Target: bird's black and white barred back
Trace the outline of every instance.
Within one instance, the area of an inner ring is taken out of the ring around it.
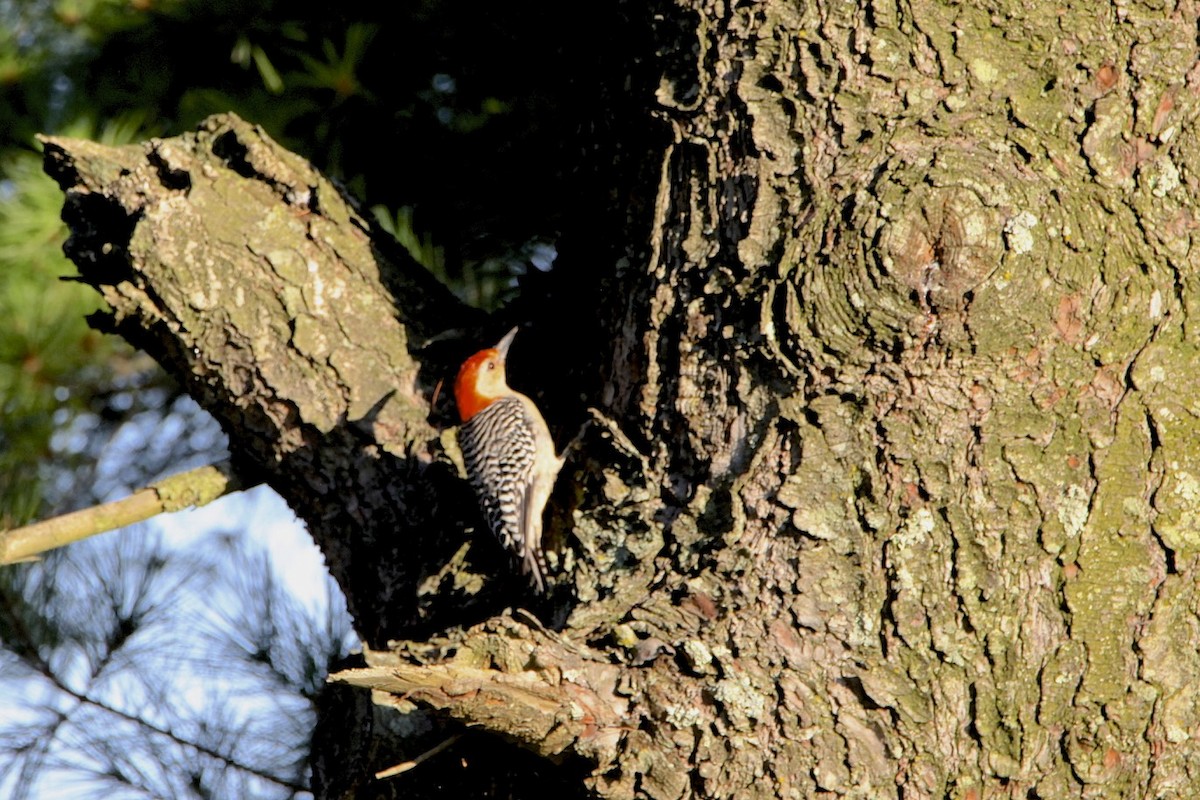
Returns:
[[[539,593],[545,590],[546,563],[541,541],[542,525],[541,508],[532,509],[528,495],[534,484],[537,425],[520,396],[513,395],[496,400],[474,415],[459,428],[458,440],[468,476],[482,508],[488,527],[505,549],[517,557],[522,571],[530,577]],[[505,442],[503,447],[494,446],[496,442]]]

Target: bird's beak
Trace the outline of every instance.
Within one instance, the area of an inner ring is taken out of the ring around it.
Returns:
[[[520,327],[514,327],[505,335],[495,347],[503,360],[507,360],[508,351]]]

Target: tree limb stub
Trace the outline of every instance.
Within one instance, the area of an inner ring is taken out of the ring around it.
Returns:
[[[343,670],[328,680],[376,690],[437,709],[460,721],[500,734],[547,758],[576,753],[601,766],[612,762],[628,725],[629,699],[634,683],[603,655],[544,630],[528,627],[507,616],[487,622],[444,642],[407,643],[418,650],[442,651],[438,643],[454,648],[455,655],[448,660],[428,664],[406,652],[406,643],[397,643],[397,651],[367,651],[368,668]]]
[[[265,479],[307,523],[343,590],[357,627],[370,642],[432,624],[437,605],[418,591],[428,565],[446,562],[462,537],[438,534],[466,527],[461,483],[442,453],[437,430],[426,421],[432,386],[450,367],[421,348],[434,335],[477,321],[477,316],[385,238],[373,238],[371,226],[336,188],[303,159],[281,148],[258,128],[231,114],[206,119],[194,133],[117,148],[80,140],[44,138],[46,170],[67,193],[63,216],[72,231],[64,250],[112,309],[92,321],[153,355],[228,432],[233,465],[248,480]],[[462,597],[439,606],[463,612]]]

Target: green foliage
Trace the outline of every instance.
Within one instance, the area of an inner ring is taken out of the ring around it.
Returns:
[[[377,205],[371,209],[373,216],[382,228],[397,240],[416,261],[436,275],[445,275],[445,260],[443,248],[436,246],[428,234],[422,235],[413,228],[413,208],[409,206],[401,207],[392,215],[385,206]]]
[[[66,424],[72,415],[90,407],[97,388],[108,383],[103,366],[114,358],[128,359],[128,348],[88,328],[85,316],[100,307],[99,297],[89,287],[67,280],[75,271],[61,253],[67,230],[59,219],[62,191],[42,172],[40,155],[32,151],[9,150],[0,154],[0,297],[0,445],[0,528],[23,523],[40,513],[40,472],[36,465],[50,455],[49,441],[55,429]],[[95,139],[111,144],[123,144],[138,139],[143,123],[140,115],[130,114],[110,121],[98,132],[88,122],[79,122],[65,133]]]
[[[358,74],[363,62],[367,46],[376,31],[376,26],[356,23],[347,27],[343,46],[340,51],[328,38],[322,42],[320,58],[303,53],[298,54],[303,70],[291,79],[294,85],[311,89],[326,89],[332,91],[334,103],[342,102],[351,97],[365,95],[370,99],[359,80]],[[280,92],[284,85],[280,82]]]
[[[104,348],[97,334],[88,330],[83,316],[98,305],[95,293],[80,285],[57,280],[68,272],[60,250],[66,230],[57,218],[62,196],[55,184],[41,173],[40,159],[31,154],[10,152],[0,165],[6,178],[4,199],[0,204],[0,317],[4,322],[0,329],[0,443],[0,525],[25,522],[37,513],[39,494],[36,463],[47,454],[55,409],[65,406],[70,394],[64,389]]]

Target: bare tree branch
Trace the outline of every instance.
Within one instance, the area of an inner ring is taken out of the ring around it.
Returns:
[[[98,534],[124,527],[157,515],[205,505],[221,497],[244,488],[227,461],[174,475],[153,483],[123,499],[83,509],[19,528],[0,532],[0,566],[32,560],[39,554]]]

